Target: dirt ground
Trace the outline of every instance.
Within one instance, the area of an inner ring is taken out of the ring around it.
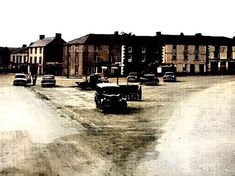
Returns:
[[[8,170],[7,167],[0,172],[3,175],[9,173],[17,175],[39,175],[43,176],[50,175],[70,176],[75,175],[129,175],[135,175],[135,170],[139,162],[145,160],[158,159],[159,153],[154,149],[158,144],[161,137],[165,132],[163,129],[164,125],[168,122],[177,104],[186,100],[192,95],[210,87],[218,83],[231,81],[234,78],[230,76],[221,76],[217,77],[211,76],[200,76],[196,77],[179,77],[177,82],[173,83],[164,83],[161,78],[159,86],[142,86],[143,96],[142,101],[128,101],[128,113],[122,114],[102,113],[96,110],[94,99],[94,90],[80,90],[76,85],[77,79],[68,79],[61,77],[57,77],[57,87],[53,88],[42,88],[40,85],[40,76],[36,86],[26,88],[33,93],[60,115],[57,119],[69,119],[72,123],[77,124],[77,133],[61,137],[56,139],[52,142],[44,144],[34,144],[26,134],[19,132],[22,140],[20,143],[29,143],[25,154],[30,163],[26,162],[20,165],[24,168],[31,168],[31,170],[23,169],[23,171],[19,171],[18,167]],[[125,78],[121,78],[119,82],[126,85]]]

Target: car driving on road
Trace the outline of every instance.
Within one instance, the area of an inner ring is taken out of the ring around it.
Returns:
[[[98,83],[97,86],[94,100],[95,98],[96,107],[103,112],[106,111],[110,111],[114,110],[115,111],[122,112],[126,110],[127,108],[127,104],[126,100],[122,97],[122,95],[120,91],[120,87],[116,84],[112,83]]]

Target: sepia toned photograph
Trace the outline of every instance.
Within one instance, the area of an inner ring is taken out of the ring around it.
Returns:
[[[38,1],[26,0],[9,0],[1,2],[0,8],[0,33],[0,176],[235,176],[235,141],[233,136],[235,132],[235,56],[235,26],[233,22],[235,2],[227,0],[222,1],[188,0],[135,0],[42,0]]]

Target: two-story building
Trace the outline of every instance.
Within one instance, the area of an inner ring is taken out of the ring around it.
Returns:
[[[17,48],[11,51],[10,58],[10,67],[11,71],[16,72],[21,72],[28,73],[28,49],[27,45],[23,45],[21,48]]]
[[[162,48],[158,43],[154,43],[154,38],[150,36],[136,36],[130,33],[125,33],[119,34],[117,31],[113,34],[89,34],[74,40],[68,42],[64,48],[64,75],[71,76],[79,77],[90,74],[95,73],[102,73],[111,76],[117,74],[122,75],[126,75],[130,72],[135,71],[140,73],[144,71],[156,70],[156,68],[161,62],[161,52]]]
[[[93,73],[114,74],[119,65],[121,61],[121,49],[120,38],[117,32],[114,34],[89,34],[79,38],[73,40],[67,43],[64,48],[64,66],[63,71],[64,75],[71,76],[80,77],[85,75],[89,75]]]
[[[203,36],[203,35],[199,33],[194,35],[185,35],[182,33],[179,35],[164,35],[158,32],[156,36],[156,43],[160,40],[162,41],[162,66],[172,66],[177,73],[194,74],[220,74],[235,73],[234,54],[235,49],[234,44],[234,40],[226,37],[207,36]]]
[[[63,47],[65,43],[65,41],[61,38],[61,34],[57,33],[56,33],[55,37],[45,37],[45,35],[40,35],[38,40],[34,42],[29,46],[28,55],[28,65],[29,63],[28,71],[31,72],[36,72],[39,74],[47,74],[62,75],[63,61]]]

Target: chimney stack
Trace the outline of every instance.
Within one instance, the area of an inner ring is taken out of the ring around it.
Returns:
[[[156,31],[156,36],[161,36],[161,32],[159,30],[157,33]]]
[[[115,36],[119,35],[119,33],[120,32],[116,31],[114,33]]]
[[[61,39],[61,33],[56,33],[55,36],[57,39]]]
[[[22,48],[26,48],[27,46],[28,45],[24,44],[23,43]]]
[[[39,39],[41,40],[45,38],[45,35],[39,35]]]

